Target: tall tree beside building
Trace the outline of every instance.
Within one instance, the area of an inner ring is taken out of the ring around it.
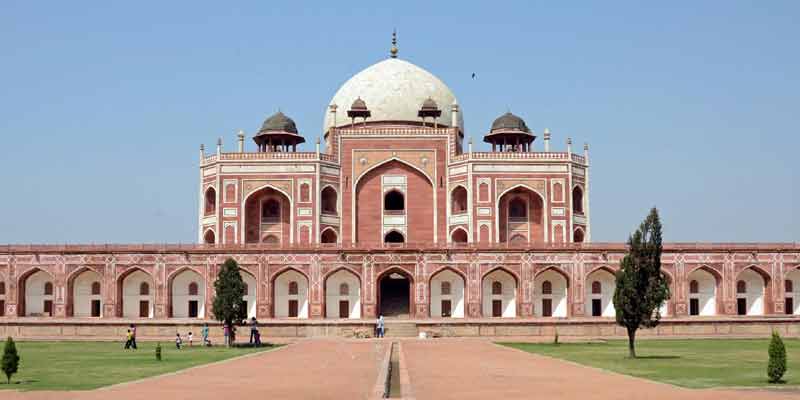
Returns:
[[[245,319],[247,315],[243,298],[245,294],[245,285],[242,278],[238,264],[235,260],[228,258],[222,266],[214,283],[215,295],[212,308],[216,320],[229,324]]]
[[[628,240],[628,251],[621,263],[621,268],[616,274],[616,287],[613,299],[616,315],[616,322],[627,329],[629,348],[629,356],[635,359],[635,339],[636,331],[641,328],[652,328],[658,325],[660,318],[660,307],[670,296],[668,283],[661,269],[662,239],[662,226],[656,208],[652,208],[648,216]]]

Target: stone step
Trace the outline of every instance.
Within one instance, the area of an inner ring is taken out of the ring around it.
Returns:
[[[418,331],[416,323],[399,323],[395,322],[391,323],[387,322],[384,326],[385,326],[385,337],[418,337]]]

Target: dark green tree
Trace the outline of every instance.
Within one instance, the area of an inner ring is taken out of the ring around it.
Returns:
[[[2,358],[2,362],[0,364],[2,370],[7,377],[7,381],[10,385],[11,376],[15,374],[18,370],[20,358],[17,351],[16,346],[12,338],[8,337],[4,347],[4,350]]]
[[[635,358],[635,339],[636,331],[641,328],[652,328],[658,325],[661,316],[659,310],[662,305],[670,296],[667,280],[661,270],[662,236],[662,227],[656,207],[652,209],[637,231],[628,239],[628,251],[621,263],[621,267],[616,276],[616,287],[613,299],[616,315],[616,322],[627,329],[629,348],[629,357]]]
[[[780,383],[782,378],[786,371],[787,367],[786,349],[782,340],[777,331],[773,331],[768,351],[769,356],[767,372],[770,383]]]
[[[242,278],[238,264],[235,260],[229,258],[225,261],[220,270],[217,278],[214,284],[215,290],[215,296],[212,307],[213,314],[217,320],[230,325],[235,321],[240,321],[246,318],[246,311],[243,298],[245,294],[245,285]]]

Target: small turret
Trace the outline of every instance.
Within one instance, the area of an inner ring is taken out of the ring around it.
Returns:
[[[295,152],[297,145],[305,142],[305,139],[299,134],[294,121],[279,111],[265,120],[259,132],[253,138],[259,148],[259,152]]]
[[[530,150],[531,143],[534,141],[535,137],[528,127],[523,119],[509,112],[494,120],[490,132],[484,136],[484,142],[492,143],[492,151],[509,152],[525,152]]]

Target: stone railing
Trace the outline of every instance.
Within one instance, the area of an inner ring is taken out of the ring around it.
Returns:
[[[258,251],[271,252],[332,250],[337,251],[430,251],[434,252],[451,251],[515,251],[528,252],[561,250],[598,252],[607,251],[626,251],[626,244],[622,242],[564,243],[541,243],[527,244],[505,243],[483,244],[476,243],[466,244],[453,244],[424,242],[414,243],[365,243],[274,245],[256,243],[250,244],[22,244],[0,245],[0,254],[29,253],[119,253],[142,252],[210,252],[245,251]],[[725,252],[729,251],[776,252],[800,252],[800,243],[721,243],[699,242],[674,242],[664,244],[664,251],[675,252]]]
[[[447,135],[452,133],[454,129],[448,128],[418,127],[385,127],[367,126],[365,127],[341,128],[337,128],[336,132],[341,135],[357,135],[361,134],[374,135],[396,135],[400,136],[407,135]]]
[[[336,160],[335,156],[324,153],[319,153],[319,158],[316,152],[235,152],[231,153],[221,153],[218,157],[216,154],[208,156],[203,159],[202,164],[208,164],[217,161],[239,161],[262,160],[284,160],[288,161],[297,160],[317,160],[335,162]]]
[[[564,152],[474,152],[470,153],[466,153],[451,157],[451,161],[454,162],[469,160],[559,160],[576,162],[581,164],[585,164],[585,158],[577,154],[571,154]]]

